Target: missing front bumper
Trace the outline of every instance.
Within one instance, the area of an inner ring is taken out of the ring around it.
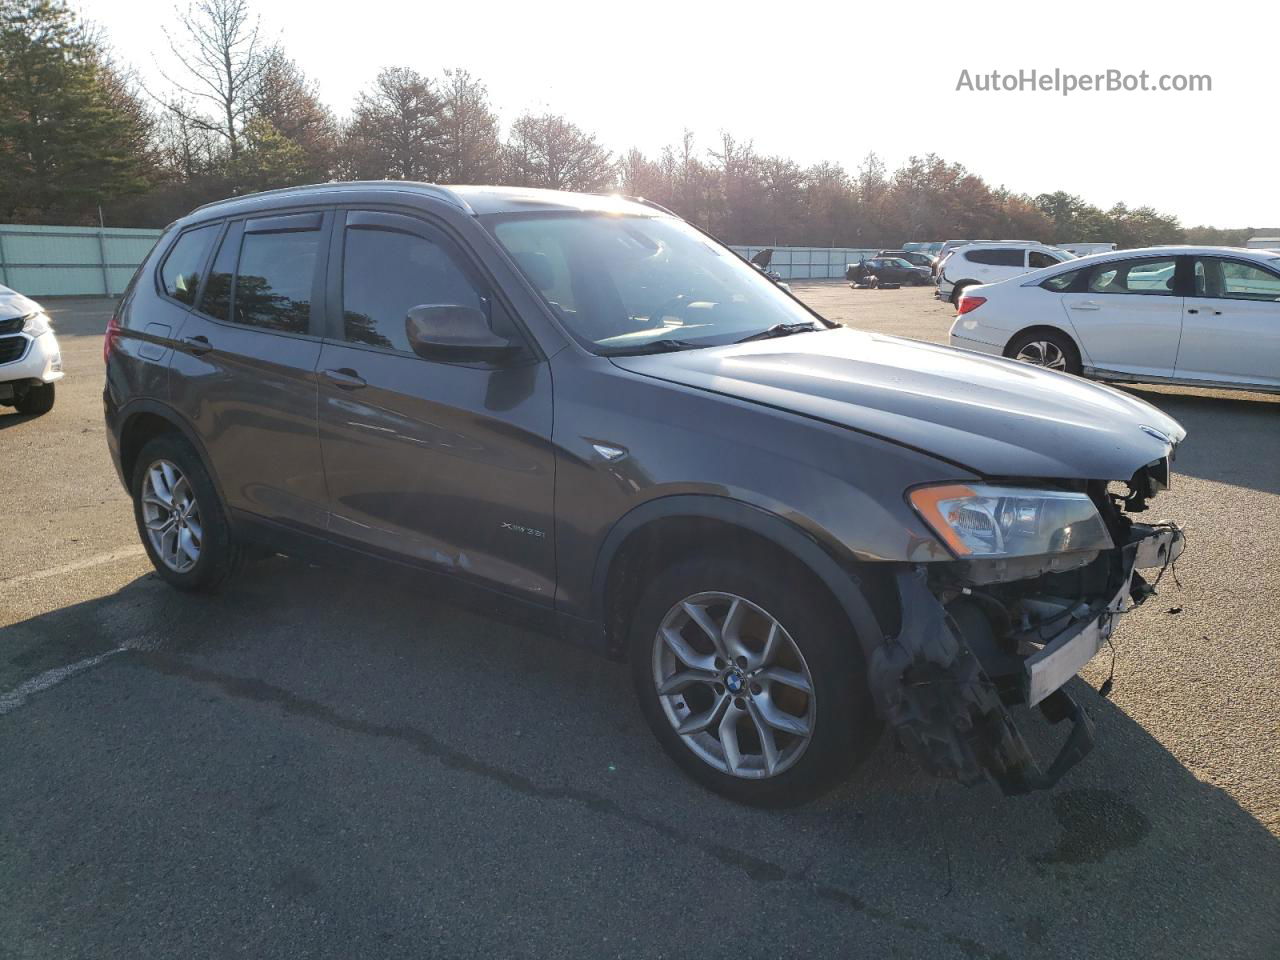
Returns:
[[[1089,752],[1094,742],[1094,725],[1083,708],[1061,689],[1109,640],[1116,616],[1146,598],[1151,591],[1137,569],[1168,566],[1176,560],[1184,545],[1182,532],[1172,525],[1153,527],[1134,525],[1133,537],[1120,549],[1120,584],[1109,600],[1099,601],[1036,652],[1023,658],[994,652],[991,644],[966,642],[966,633],[931,589],[925,567],[899,570],[897,578],[903,613],[901,630],[873,652],[869,671],[872,690],[883,716],[905,748],[933,773],[969,784],[991,778],[1009,795],[1050,788]],[[1072,729],[1058,753],[1044,770],[1037,763],[1007,709],[1009,702],[1037,706],[1050,723],[1069,721]]]

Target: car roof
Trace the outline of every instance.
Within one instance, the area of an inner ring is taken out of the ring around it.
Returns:
[[[1213,255],[1219,256],[1226,255],[1263,260],[1273,260],[1280,259],[1274,251],[1252,248],[1220,246],[1174,245],[1148,247],[1106,251],[1083,256],[1069,262],[1073,269],[1081,265],[1142,257]]]
[[[335,181],[248,194],[203,205],[187,216],[194,219],[250,213],[278,207],[294,200],[305,202],[342,202],[345,198],[363,200],[380,195],[428,197],[446,202],[473,216],[489,214],[537,211],[550,212],[593,212],[653,216],[670,212],[654,204],[637,198],[520,187],[457,185],[444,186],[416,181]]]

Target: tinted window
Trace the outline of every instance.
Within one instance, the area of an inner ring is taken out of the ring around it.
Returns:
[[[195,301],[203,268],[211,245],[219,225],[209,225],[185,232],[178,239],[164,261],[160,274],[163,288],[169,296],[187,305],[192,305]]]
[[[1195,267],[1195,279],[1196,295],[1217,298],[1268,301],[1280,301],[1280,277],[1258,267],[1238,261],[1223,260],[1216,258],[1197,259]]]
[[[964,256],[971,262],[985,265],[1016,266],[1020,267],[1024,265],[1024,251],[1017,249],[1009,249],[981,249],[964,252]]]
[[[307,333],[309,328],[311,295],[320,235],[318,231],[280,233],[248,233],[243,236],[233,296],[233,322],[291,333]]]
[[[1082,272],[1081,270],[1074,270],[1051,277],[1042,282],[1041,286],[1046,289],[1057,292],[1064,292],[1072,287]]]
[[[410,348],[404,325],[405,316],[412,307],[424,305],[457,305],[487,312],[487,302],[454,258],[441,246],[423,237],[386,230],[361,229],[347,229],[342,264],[342,319],[344,335],[348,341],[409,352]]]
[[[199,309],[210,316],[225,321],[230,321],[231,288],[241,239],[242,223],[236,222],[231,224],[220,246],[210,271],[209,279]]]
[[[1037,269],[1055,265],[1060,262],[1058,259],[1046,253],[1039,251],[1030,251],[1028,257],[1028,264],[1033,269]]]
[[[1088,288],[1091,293],[1111,294],[1172,295],[1176,263],[1173,258],[1153,260],[1132,261],[1104,264],[1094,268],[1089,279]]]

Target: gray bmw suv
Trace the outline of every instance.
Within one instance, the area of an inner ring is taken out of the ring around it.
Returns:
[[[1093,745],[1093,724],[1062,687],[1108,641],[1118,614],[1153,591],[1139,569],[1167,567],[1183,549],[1177,525],[1135,520],[1165,485],[1183,427],[1151,406],[1105,386],[1008,360],[852,330],[824,320],[713,238],[646,201],[530,190],[388,182],[327,184],[247,196],[203,207],[170,226],[135,276],[107,329],[105,410],[111,454],[134,503],[139,534],[159,575],[179,589],[214,589],[256,552],[369,559],[411,567],[455,599],[521,612],[549,631],[627,659],[644,717],[673,760],[704,785],[747,803],[800,803],[850,773],[885,727],[930,771],[970,783],[990,778],[1010,793],[1050,786]],[[1071,728],[1058,755],[1037,764],[1009,711],[1021,704]]]

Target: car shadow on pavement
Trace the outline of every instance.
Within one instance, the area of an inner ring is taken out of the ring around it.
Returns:
[[[803,941],[815,955],[834,955],[843,930],[869,924],[928,956],[1264,957],[1280,948],[1280,842],[1226,791],[1200,780],[1123,711],[1078,680],[1072,684],[1098,726],[1098,747],[1052,791],[1006,799],[991,784],[968,788],[928,778],[886,738],[847,784],[815,803],[788,811],[740,807],[693,786],[663,755],[634,706],[625,666],[426,595],[412,575],[355,576],[278,557],[260,563],[218,596],[180,595],[149,574],[113,594],[0,628],[0,691],[61,665],[124,648],[102,665],[1,718],[0,767],[13,773],[0,788],[0,805],[19,811],[47,794],[63,753],[103,767],[90,777],[100,790],[137,791],[188,755],[205,756],[191,790],[219,792],[218,777],[244,775],[283,812],[320,805],[335,820],[355,817],[367,844],[389,843],[407,863],[417,856],[418,835],[391,835],[402,817],[427,825],[443,813],[428,794],[405,789],[399,780],[411,775],[449,784],[450,804],[478,805],[491,817],[518,819],[522,834],[555,836],[566,819],[588,823],[567,842],[582,865],[625,858],[624,873],[596,878],[613,899],[607,907],[617,928],[654,922],[652,911],[678,910],[657,889],[687,875],[710,887],[741,885],[758,900],[823,917]],[[211,836],[253,833],[256,857],[284,856],[235,803],[199,810],[161,809],[154,830],[197,815]],[[55,846],[22,882],[39,888],[113,870],[81,844],[62,862]],[[357,810],[341,807],[329,745],[338,741],[368,760]],[[535,908],[557,881],[529,862],[508,896]],[[96,822],[106,797],[60,796],[78,830],[117,829]],[[74,720],[102,747],[83,758],[66,738],[39,741]],[[1062,734],[1030,717],[1024,727],[1039,756],[1051,756]],[[721,923],[696,924],[680,943],[688,954],[717,945]],[[341,918],[346,904],[310,879],[300,893]],[[184,854],[212,864],[230,853],[198,842]],[[307,736],[277,745],[277,734],[297,725]],[[341,843],[345,832],[330,824],[323,843]],[[230,738],[220,728],[230,714],[241,732]],[[0,873],[0,897],[19,878]],[[292,793],[295,777],[308,784],[306,796]]]
[[[1179,421],[1188,431],[1187,439],[1178,452],[1174,475],[1183,474],[1274,494],[1280,494],[1280,396],[1252,393],[1228,394],[1189,390],[1155,389],[1125,386],[1124,390],[1150,403]]]

